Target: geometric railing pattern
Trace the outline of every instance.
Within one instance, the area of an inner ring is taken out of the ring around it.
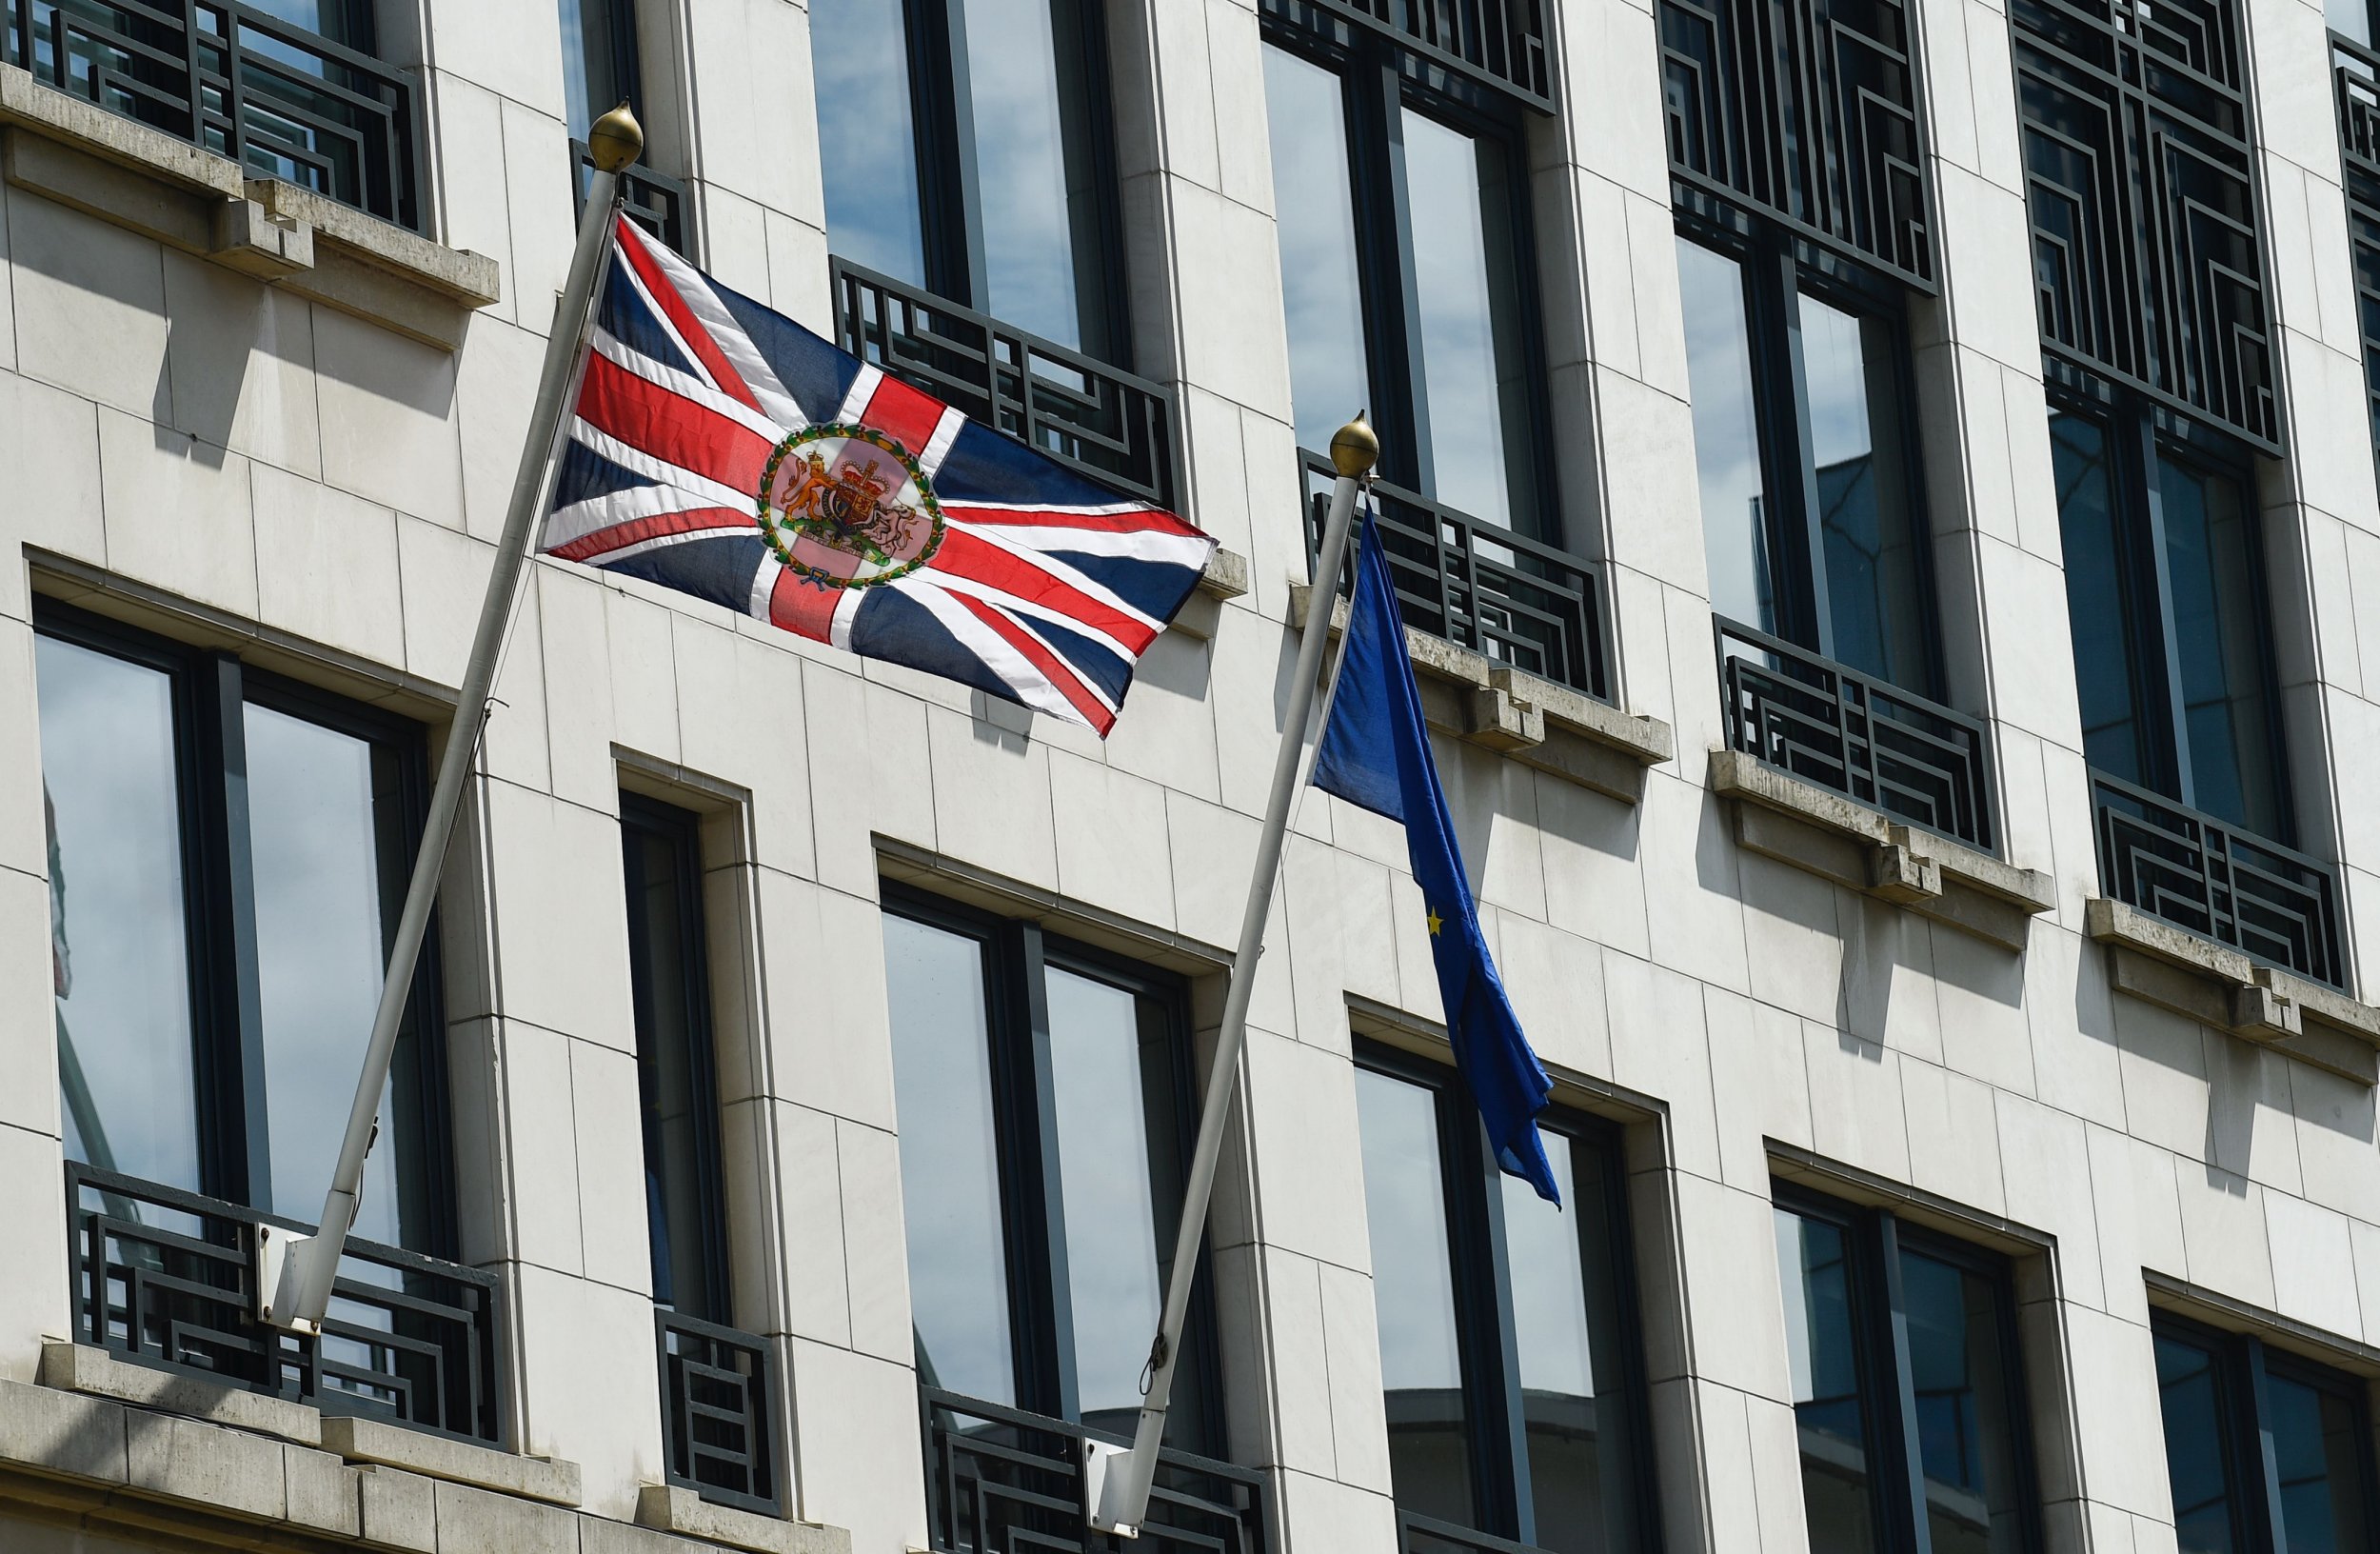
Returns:
[[[2380,450],[2380,55],[2334,32],[2330,37],[2335,102],[2345,179],[2350,260],[2357,294],[2368,404],[2375,448]]]
[[[2130,784],[2095,771],[2092,773],[2098,864],[2102,887],[2110,895],[2157,919],[2311,981],[2345,990],[2336,875],[2330,867]]]
[[[1730,747],[1913,826],[1935,831],[1989,853],[1994,852],[1988,730],[1980,721],[1754,629],[1719,618],[1715,622],[1721,673],[1723,737]]]
[[[75,1338],[130,1362],[309,1404],[329,1414],[376,1417],[424,1430],[490,1444],[502,1442],[500,1282],[494,1274],[350,1238],[347,1243],[321,1337],[308,1339],[258,1322],[252,1265],[258,1225],[307,1228],[213,1199],[69,1162],[66,1182]]]
[[[1657,7],[1669,154],[1673,179],[1684,189],[1753,205],[1798,234],[1855,254],[1914,286],[1931,291],[1934,276],[1934,233],[1909,10],[1897,0],[1660,0]]]
[[[1082,1426],[930,1388],[921,1388],[922,1433],[925,1444],[930,1548],[940,1554],[1106,1554],[1124,1548],[1136,1554],[1262,1554],[1268,1545],[1268,1501],[1261,1473],[1168,1448],[1161,1451],[1140,1539],[1128,1544],[1087,1529],[1081,1442],[1096,1438]]]
[[[838,344],[845,350],[1113,488],[1171,509],[1179,488],[1175,466],[1173,396],[1169,389],[882,274],[836,258],[831,266]]]
[[[683,256],[691,256],[688,248],[688,195],[683,182],[634,165],[621,175],[619,184],[624,212],[664,246]],[[571,143],[575,172],[575,201],[581,214],[594,169],[591,151],[585,142],[574,139]]]
[[[1554,112],[1552,45],[1546,18],[1554,0],[1261,0],[1260,10],[1310,26],[1301,12],[1321,12],[1392,38],[1410,58],[1409,67],[1433,68],[1491,86],[1540,110]]]
[[[1398,1514],[1398,1554],[1544,1554],[1534,1547],[1400,1510]]]
[[[698,1491],[705,1500],[770,1516],[783,1514],[772,1421],[779,1396],[772,1347],[764,1339],[658,1307],[656,1311],[666,1476],[670,1484]]]
[[[422,230],[424,215],[417,184],[421,157],[418,91],[403,72],[238,0],[8,0],[5,57],[47,85],[227,157],[254,176],[284,179],[411,229]]]
[[[2010,9],[2040,333],[2050,367],[2130,387],[2196,418],[2211,419],[2268,451],[2277,450],[2279,409],[2256,203],[2254,161],[2238,0],[2014,0]]]
[[[1499,663],[1608,702],[1611,698],[1608,646],[1599,574],[1592,562],[1471,517],[1390,483],[1376,480],[1368,486],[1403,622],[1413,628],[1478,652]],[[1325,524],[1333,468],[1321,454],[1300,451],[1311,495],[1306,541],[1311,565]]]

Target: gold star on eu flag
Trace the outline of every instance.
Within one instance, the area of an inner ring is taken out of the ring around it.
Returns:
[[[1428,908],[1426,922],[1429,933],[1434,937],[1439,934],[1442,924],[1442,919],[1433,906]]]

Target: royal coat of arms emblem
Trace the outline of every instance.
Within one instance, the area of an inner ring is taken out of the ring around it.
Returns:
[[[924,565],[942,542],[943,519],[929,480],[913,456],[896,440],[866,426],[837,423],[805,428],[780,441],[764,467],[758,499],[757,521],[769,548],[785,567],[812,580],[833,588],[867,588],[904,576]]]

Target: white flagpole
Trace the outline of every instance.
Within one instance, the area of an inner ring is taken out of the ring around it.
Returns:
[[[259,1226],[255,1268],[259,1320],[300,1333],[317,1334],[327,1307],[343,1248],[358,1209],[363,1176],[404,1010],[465,788],[488,709],[493,684],[518,589],[542,516],[552,458],[598,282],[605,269],[622,174],[642,154],[642,130],[625,103],[594,123],[587,141],[595,168],[564,291],[558,305],[503,534],[499,543],[407,891],[391,944],[387,973],[337,1164],[315,1234],[299,1237],[271,1226]]]
[[[1084,1501],[1089,1526],[1100,1531],[1138,1538],[1146,1512],[1228,1110],[1245,1035],[1245,1021],[1306,745],[1306,728],[1325,648],[1358,488],[1378,460],[1378,439],[1360,414],[1333,436],[1330,452],[1338,474],[1319,550],[1263,825],[1182,1205],[1160,1325],[1149,1357],[1149,1380],[1132,1448],[1084,1442]]]

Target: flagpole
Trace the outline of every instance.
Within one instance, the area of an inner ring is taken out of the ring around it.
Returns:
[[[405,901],[391,942],[387,971],[354,1099],[316,1232],[301,1237],[270,1225],[259,1225],[255,1267],[259,1319],[271,1325],[305,1334],[319,1334],[346,1240],[358,1209],[363,1177],[405,1007],[464,792],[486,720],[505,638],[540,521],[554,446],[573,381],[597,284],[605,269],[622,176],[643,151],[642,129],[624,102],[592,125],[587,143],[594,169],[566,281],[558,303],[516,478]]]
[[[1267,807],[1181,1209],[1160,1325],[1149,1356],[1149,1382],[1130,1449],[1097,1441],[1084,1441],[1084,1501],[1089,1526],[1100,1531],[1138,1538],[1149,1500],[1228,1110],[1245,1038],[1245,1022],[1305,749],[1306,728],[1325,649],[1358,489],[1368,477],[1379,451],[1377,436],[1360,414],[1332,436],[1330,452],[1337,476],[1314,570]]]

